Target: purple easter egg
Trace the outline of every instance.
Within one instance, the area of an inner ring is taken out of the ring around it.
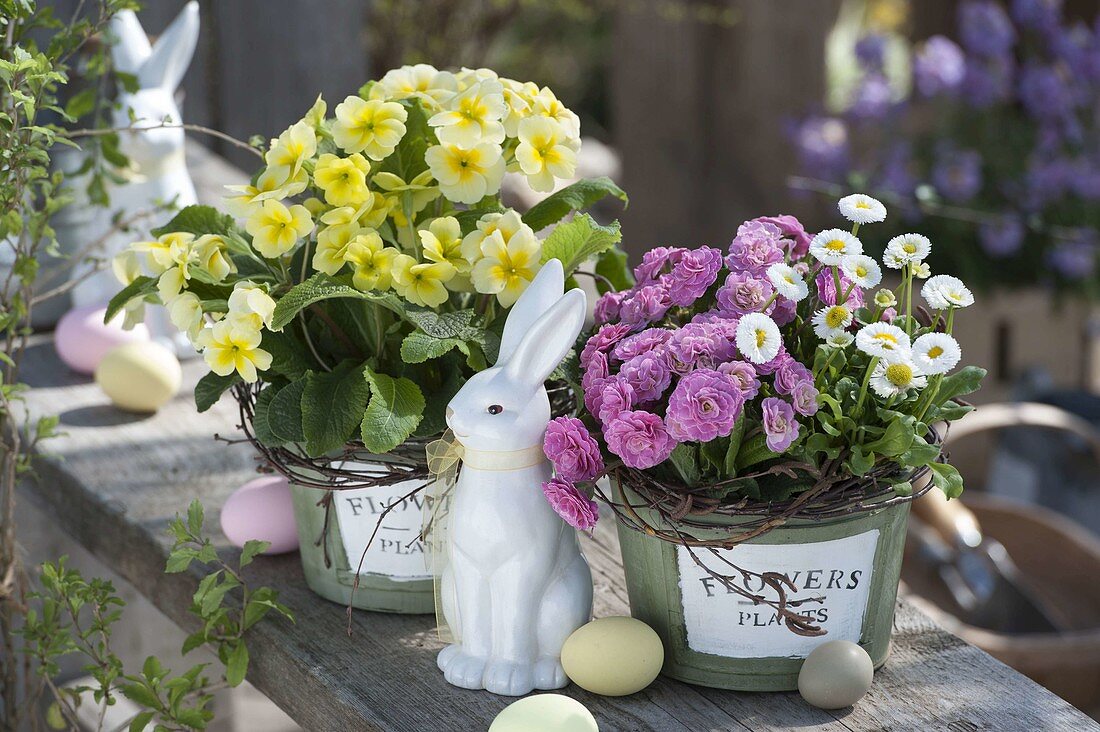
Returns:
[[[139,322],[131,331],[122,328],[123,317],[121,313],[108,324],[104,324],[105,308],[98,306],[74,308],[65,314],[57,324],[54,338],[56,351],[61,360],[71,369],[82,374],[93,375],[102,358],[115,347],[125,344],[150,340],[150,334],[145,325]]]
[[[270,545],[264,554],[273,555],[297,550],[299,543],[291,495],[287,479],[277,475],[260,477],[245,483],[228,498],[221,511],[221,525],[224,535],[235,545],[242,548],[248,540],[268,541]]]

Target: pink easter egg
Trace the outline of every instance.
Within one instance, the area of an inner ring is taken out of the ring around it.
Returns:
[[[124,330],[122,312],[108,324],[103,323],[106,308],[97,306],[74,308],[65,314],[57,324],[54,337],[55,347],[59,357],[71,369],[82,374],[93,374],[103,357],[114,348],[123,344],[151,340],[147,326],[139,322],[132,330]]]
[[[287,479],[280,475],[257,478],[246,483],[231,494],[221,510],[221,525],[224,535],[235,545],[242,548],[249,539],[271,542],[264,554],[272,555],[297,550],[299,543],[290,490]]]

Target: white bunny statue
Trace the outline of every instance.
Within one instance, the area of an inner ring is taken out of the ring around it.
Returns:
[[[584,324],[587,297],[578,288],[565,293],[562,264],[553,258],[545,265],[508,314],[497,365],[473,376],[448,404],[447,422],[463,450],[461,471],[451,499],[448,556],[440,582],[442,611],[458,642],[443,649],[436,660],[449,684],[517,697],[536,689],[559,689],[568,683],[560,662],[561,647],[571,633],[589,620],[592,606],[592,581],[589,566],[581,553],[576,532],[557,515],[544,496],[540,485],[551,477],[551,467],[541,449],[551,412],[544,382],[569,351]]]
[[[110,22],[110,32],[115,38],[112,55],[117,70],[136,75],[139,89],[131,93],[120,88],[113,123],[115,127],[128,129],[120,134],[120,150],[131,160],[131,168],[125,171],[127,182],[110,187],[111,209],[132,215],[168,204],[178,208],[197,203],[195,188],[186,167],[184,152],[185,136],[175,94],[195,51],[199,30],[199,4],[192,0],[183,9],[152,46],[136,15],[128,10],[119,12]],[[108,267],[81,282],[71,292],[74,307],[105,305],[121,287]],[[195,349],[170,324],[163,308],[150,312],[150,327],[156,337],[172,339],[180,356],[195,356]],[[98,254],[110,259],[139,237],[150,236],[146,227],[144,231],[114,234]],[[110,212],[103,211],[81,235],[84,245],[99,238],[111,228]],[[72,276],[76,278],[87,274],[87,268],[75,267]]]

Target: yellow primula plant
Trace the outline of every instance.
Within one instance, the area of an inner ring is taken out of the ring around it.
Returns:
[[[200,411],[237,383],[259,384],[254,423],[258,438],[271,445],[299,444],[312,456],[330,452],[357,438],[372,452],[385,453],[413,436],[426,437],[443,431],[444,406],[468,376],[494,362],[506,313],[549,258],[561,259],[568,276],[593,259],[600,289],[630,286],[617,223],[603,227],[581,211],[608,195],[626,201],[625,193],[607,178],[574,181],[581,138],[578,118],[547,88],[503,78],[488,69],[446,71],[421,64],[392,71],[337,104],[331,117],[323,99],[265,147],[263,166],[247,185],[228,185],[223,212],[207,206],[188,206],[154,233],[155,240],[135,243],[113,263],[124,287],[108,308],[107,319],[124,310],[130,323],[141,319],[145,302],[166,305],[172,323],[189,337],[211,370],[195,391]],[[524,214],[503,206],[500,190],[506,172],[521,178],[534,190],[551,194]]]

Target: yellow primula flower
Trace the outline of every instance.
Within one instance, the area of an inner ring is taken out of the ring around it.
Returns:
[[[111,265],[112,271],[118,281],[125,286],[130,284],[138,277],[142,275],[141,265],[136,252],[131,247],[114,256],[111,261]]]
[[[314,172],[314,182],[324,192],[326,203],[335,206],[358,206],[365,202],[371,194],[367,186],[366,176],[370,169],[370,163],[360,154],[354,153],[344,159],[332,154],[325,153],[319,157]]]
[[[580,141],[580,121],[578,116],[564,105],[548,87],[543,87],[532,101],[532,115],[548,117],[558,122],[562,127],[569,139]]]
[[[428,64],[415,64],[388,71],[377,84],[371,88],[370,99],[403,99],[412,97],[420,99],[425,108],[431,111],[438,111],[444,101],[454,96],[458,91],[458,82],[452,73],[439,70]]]
[[[371,231],[356,236],[348,243],[346,259],[354,268],[353,286],[362,291],[389,289],[391,285],[393,264],[400,254],[396,248],[384,246],[381,238],[377,232]]]
[[[484,256],[482,249],[482,245],[487,237],[491,236],[495,232],[500,231],[505,242],[509,241],[515,234],[526,228],[531,231],[523,222],[518,212],[510,209],[502,213],[493,213],[482,216],[477,223],[474,230],[465,236],[462,243],[462,255],[472,265]],[[530,235],[534,238],[534,231]]]
[[[269,168],[258,177],[255,185],[228,185],[224,187],[233,194],[223,198],[227,211],[236,218],[246,219],[254,213],[264,200],[281,200],[301,193],[308,185],[308,172],[302,168],[291,178],[285,179]]]
[[[242,321],[225,319],[200,332],[196,344],[201,346],[205,361],[212,371],[220,376],[227,376],[236,371],[246,383],[254,383],[258,377],[258,371],[265,371],[271,366],[272,355],[259,347],[262,339],[259,329],[251,329]]]
[[[161,235],[154,241],[135,242],[130,246],[133,251],[145,255],[147,265],[152,272],[158,275],[178,264],[177,258],[183,253],[188,251],[194,238],[193,234],[185,232],[172,232]]]
[[[505,164],[500,146],[482,143],[468,150],[454,145],[444,144],[428,148],[425,155],[433,176],[439,183],[443,195],[453,202],[475,204],[487,195],[494,195],[499,191],[505,170]]]
[[[470,262],[462,256],[462,245],[463,241],[459,221],[454,217],[443,217],[432,220],[427,230],[422,230],[418,232],[425,258],[433,262],[451,264],[459,272],[468,272],[471,266]]]
[[[275,300],[262,288],[249,281],[241,281],[236,284],[228,300],[228,312],[225,319],[231,321],[244,328],[258,331],[263,327],[270,328],[276,305]]]
[[[367,100],[354,96],[349,96],[335,108],[336,119],[332,126],[333,139],[340,148],[349,153],[363,152],[372,160],[382,160],[395,150],[406,130],[407,111],[400,103],[377,100]]]
[[[297,178],[305,161],[313,157],[317,148],[316,132],[305,120],[301,120],[290,127],[272,142],[265,158],[268,172],[280,181],[288,181]]]
[[[415,304],[430,307],[436,307],[447,301],[449,294],[445,284],[456,275],[455,267],[447,263],[419,263],[413,258],[404,254],[398,254],[394,261],[392,267],[393,286],[404,298]]]
[[[533,110],[533,101],[539,92],[538,86],[533,82],[520,82],[504,78],[499,79],[503,86],[503,95],[507,109],[507,113],[503,121],[506,135],[513,138],[518,136],[519,123],[530,115]]]
[[[360,227],[352,222],[325,227],[317,236],[316,250],[312,259],[312,267],[331,276],[336,274],[345,265],[349,242],[360,232]]]
[[[532,189],[541,192],[553,191],[556,179],[569,179],[574,175],[577,160],[575,151],[568,146],[566,137],[560,124],[549,117],[530,117],[520,122],[518,130],[520,143],[515,150],[515,158]]]
[[[432,185],[432,175],[430,170],[420,173],[407,183],[397,175],[386,172],[377,173],[372,180],[375,185],[398,199],[402,204],[399,208],[403,209],[403,199],[408,195],[410,203],[410,213],[414,214],[419,212],[430,203],[438,198],[441,194],[437,186]]]
[[[428,119],[428,124],[435,129],[439,141],[444,144],[470,148],[481,143],[501,144],[506,136],[502,121],[508,110],[504,100],[502,83],[496,79],[487,79],[466,89],[448,101],[445,110],[437,113]]]
[[[474,266],[471,273],[471,279],[476,291],[485,294],[495,294],[501,306],[508,307],[514,304],[541,267],[541,245],[529,228],[515,234],[506,242],[501,231],[495,231],[483,241],[481,247],[483,256]]]
[[[228,255],[228,247],[224,239],[218,235],[203,235],[194,241],[194,249],[198,266],[210,275],[217,282],[224,280],[227,276],[235,272],[236,268],[232,260]]]
[[[313,227],[312,217],[307,209],[301,205],[293,205],[288,208],[279,201],[265,200],[261,206],[246,222],[246,230],[253,238],[253,247],[265,258],[274,259],[291,250],[299,239],[307,235]]]
[[[193,343],[204,326],[203,313],[200,297],[190,292],[183,292],[172,300],[166,305],[172,324],[180,331],[186,334]]]

